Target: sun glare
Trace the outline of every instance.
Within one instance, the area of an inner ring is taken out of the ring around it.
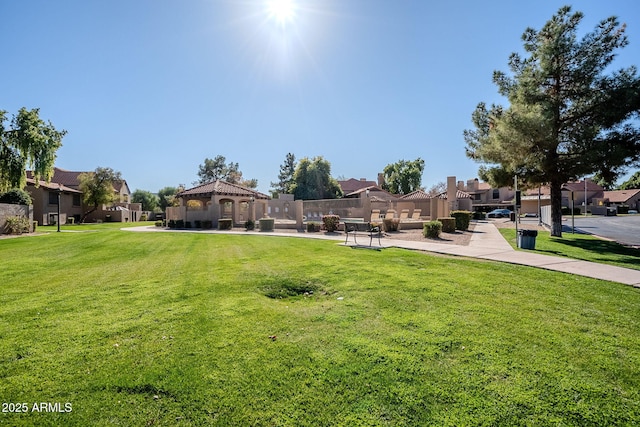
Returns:
[[[268,0],[267,5],[267,9],[269,17],[277,22],[278,24],[283,26],[292,21],[295,16],[295,5],[294,0]]]

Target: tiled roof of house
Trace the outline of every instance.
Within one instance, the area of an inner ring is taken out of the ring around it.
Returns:
[[[629,190],[605,191],[604,194],[604,198],[608,198],[610,202],[615,203],[624,203],[636,196],[640,193],[640,189],[633,189]]]
[[[214,194],[219,195],[254,197],[256,199],[262,199],[269,200],[270,196],[240,185],[231,183],[221,180],[218,180],[203,184],[183,191],[177,194],[177,197],[201,195],[210,195]]]
[[[60,184],[67,187],[78,189],[80,185],[79,176],[83,173],[87,173],[89,172],[77,171],[71,171],[55,167],[54,166],[54,172],[52,177],[50,181],[51,183]],[[125,185],[128,191],[128,185],[125,180],[120,180],[113,183],[114,188],[116,192],[120,192],[121,188]],[[33,179],[33,175],[32,171],[27,170],[27,179]]]
[[[67,186],[52,182],[47,184],[45,181],[39,180],[39,186],[46,189],[56,191],[60,190],[66,193],[74,193],[81,194],[82,192],[76,189],[68,187]],[[27,178],[26,180],[28,185],[36,185],[36,181],[32,178]]]
[[[576,192],[585,190],[585,181],[581,181],[579,182],[575,182],[565,183],[563,186],[563,190],[567,190]],[[594,192],[604,191],[603,187],[587,179],[587,191]]]
[[[367,188],[368,187],[377,186],[377,182],[361,179],[360,180],[352,178],[348,180],[339,180],[338,182],[344,194],[349,194],[361,189]]]
[[[419,189],[412,192],[402,196],[400,198],[404,200],[421,200],[430,199],[431,197],[430,195],[423,190]]]
[[[387,200],[396,199],[398,195],[395,195],[387,191],[382,189],[376,185],[371,185],[373,186],[364,187],[350,193],[344,195],[344,197],[352,197],[357,196],[369,190],[370,193],[369,198],[376,197],[382,200]]]
[[[457,191],[456,189],[456,199],[462,199],[471,198],[471,196],[469,193],[462,191],[458,189]],[[446,191],[436,195],[436,196],[432,198],[447,199],[448,199],[447,193]]]
[[[56,167],[54,167],[54,172],[50,182],[54,183],[58,183],[70,187],[78,187],[80,183],[78,177],[82,172],[70,171]],[[27,173],[27,178],[33,178],[33,172],[28,170]]]

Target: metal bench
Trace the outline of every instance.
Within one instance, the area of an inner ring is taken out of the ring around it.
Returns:
[[[374,235],[378,238],[379,246],[381,246],[381,226],[377,224],[373,226],[371,222],[357,221],[344,221],[344,228],[346,236],[345,244],[347,244],[350,234],[352,234],[354,239],[354,243],[357,244],[357,236],[358,232],[366,234],[370,237],[370,242],[369,246],[371,246]]]

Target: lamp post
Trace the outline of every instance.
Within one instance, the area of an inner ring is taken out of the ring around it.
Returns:
[[[60,203],[61,205],[61,195],[62,191],[61,184],[58,184],[57,199],[57,232],[60,232],[61,212]]]

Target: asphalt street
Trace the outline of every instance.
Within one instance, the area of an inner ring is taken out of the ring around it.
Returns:
[[[576,229],[586,233],[614,240],[620,243],[640,247],[640,215],[626,215],[622,216],[590,216],[586,217],[580,216],[575,216],[574,221]],[[565,232],[572,227],[572,221],[571,217],[565,217],[563,224],[565,227]]]

